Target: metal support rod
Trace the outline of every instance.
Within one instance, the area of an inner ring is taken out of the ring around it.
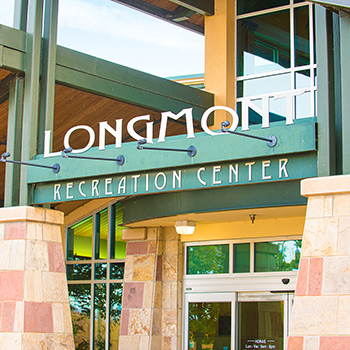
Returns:
[[[10,156],[10,153],[8,152],[4,153],[3,153],[0,160],[2,162],[6,162],[18,164],[32,166],[46,168],[52,169],[55,174],[57,174],[60,170],[60,165],[57,163],[56,163],[52,166],[41,165],[39,164],[35,164],[24,162],[12,160],[7,160],[6,158]]]
[[[221,131],[225,133],[229,133],[250,138],[266,141],[268,146],[270,147],[274,147],[277,143],[277,139],[276,136],[272,135],[271,134],[268,138],[260,137],[258,136],[245,134],[237,132],[231,131],[227,129],[224,128],[227,127],[231,124],[230,123],[229,121],[226,121],[221,123],[222,128]]]
[[[74,158],[83,159],[96,160],[111,161],[118,162],[116,163],[120,166],[123,165],[125,161],[125,157],[122,155],[120,155],[116,158],[110,158],[92,157],[83,156],[69,155],[71,154],[68,154],[72,152],[72,148],[70,147],[63,150],[63,157],[66,158]]]
[[[187,152],[190,157],[193,157],[197,152],[196,147],[191,145],[188,149],[182,149],[164,148],[152,147],[148,147],[142,146],[147,143],[147,141],[146,139],[142,139],[138,141],[137,148],[139,150],[145,149],[152,150],[168,151]]]

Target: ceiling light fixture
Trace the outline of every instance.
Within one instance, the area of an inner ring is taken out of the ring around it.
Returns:
[[[186,235],[193,234],[196,226],[195,222],[193,221],[183,220],[185,221],[176,221],[174,226],[178,234]]]

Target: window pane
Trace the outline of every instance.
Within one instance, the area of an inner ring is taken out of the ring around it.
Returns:
[[[67,265],[67,279],[70,280],[91,280],[91,264],[76,264],[72,265]]]
[[[90,316],[91,294],[91,285],[81,285],[68,285],[69,296],[73,329],[74,339],[76,349],[90,349]]]
[[[237,7],[237,11],[238,15],[251,12],[263,10],[280,6],[287,5],[289,4],[289,0],[265,0],[263,1],[259,0],[238,0]]]
[[[233,247],[233,263],[234,261],[233,272],[236,273],[241,273],[250,272],[250,243],[247,243],[243,244],[235,244]]]
[[[96,228],[95,249],[95,258],[98,259],[107,259],[107,247],[108,225],[108,208],[107,208],[102,211],[96,215]]]
[[[284,308],[283,301],[271,301],[267,302],[241,302],[238,304],[239,320],[238,330],[239,346],[238,350],[255,349],[269,349],[282,350],[284,347],[283,326],[284,314],[283,312]]]
[[[210,274],[229,273],[229,245],[205,245],[203,246],[192,246],[187,248],[187,274]]]
[[[106,284],[95,284],[94,287],[95,296],[94,299],[94,349],[99,350],[105,350],[106,326]]]
[[[274,14],[270,14],[237,20],[237,44],[238,74],[239,76],[269,72],[286,68],[290,68],[290,21],[289,10],[285,10]]]
[[[102,263],[100,264],[95,264],[95,279],[98,280],[102,280],[107,278],[107,263]]]
[[[111,284],[110,287],[110,330],[109,328],[110,336],[110,350],[118,350],[119,337],[120,329],[120,319],[122,306],[122,302],[123,284]]]
[[[126,243],[122,239],[122,230],[126,227],[120,226],[123,222],[123,208],[122,204],[118,203],[112,207],[111,230],[111,259],[125,259],[126,253]]]
[[[70,227],[68,230],[67,247],[68,245],[67,254],[67,260],[82,260],[91,259],[92,255],[92,233],[93,221],[92,217],[90,217]]]
[[[255,79],[251,79],[238,82],[238,97],[246,97],[260,95],[270,94],[287,91],[291,90],[291,76],[288,72],[287,74],[281,74],[265,77]]]
[[[124,263],[114,263],[110,264],[110,279],[123,279],[124,275]]]
[[[302,7],[294,9],[295,36],[295,66],[301,66],[310,64],[310,52],[309,29],[309,16],[308,7]]]
[[[189,303],[189,349],[220,349],[231,350],[231,303],[227,302],[222,302],[218,303]]]
[[[265,242],[255,243],[255,272],[287,271],[292,271],[297,270],[299,266],[300,254],[302,240],[291,240],[291,241],[271,242]]]

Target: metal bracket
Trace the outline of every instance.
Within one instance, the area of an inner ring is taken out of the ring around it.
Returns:
[[[12,155],[8,152],[4,153],[3,153],[0,160],[2,162],[6,162],[24,165],[39,167],[52,169],[55,174],[57,174],[60,170],[60,165],[57,163],[56,162],[53,166],[49,166],[37,164],[23,162],[19,161],[10,160],[6,159]]]
[[[137,148],[139,150],[145,149],[152,150],[168,151],[187,152],[187,153],[190,157],[194,157],[196,155],[197,151],[196,147],[192,145],[187,149],[180,149],[166,148],[150,147],[146,147],[142,145],[147,144],[147,140],[146,139],[142,139],[138,141]]]
[[[79,156],[68,154],[70,153],[74,150],[70,147],[63,150],[63,158],[75,158],[82,159],[97,160],[112,161],[116,162],[119,166],[123,165],[125,162],[125,157],[122,155],[120,155],[116,158],[103,158],[95,157]]]
[[[274,147],[277,143],[277,137],[273,135],[271,135],[267,138],[265,138],[257,136],[245,134],[237,132],[230,131],[230,130],[224,128],[230,126],[230,122],[229,121],[225,121],[221,123],[222,129],[220,130],[224,133],[229,133],[238,135],[259,140],[266,141],[268,146],[270,147]]]

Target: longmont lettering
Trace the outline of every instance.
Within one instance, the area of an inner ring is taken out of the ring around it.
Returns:
[[[64,183],[57,183],[53,185],[53,197],[54,201],[83,199],[146,193],[148,192],[152,193],[160,191],[173,191],[184,189],[217,186],[227,186],[231,184],[235,184],[273,180],[289,179],[289,175],[287,167],[288,163],[288,158],[281,159],[256,161],[219,165],[213,165],[201,167],[189,173],[186,169],[137,174],[123,175],[112,177]],[[273,162],[276,164],[273,171],[270,169]]]
[[[167,123],[169,119],[177,120],[182,117],[185,117],[187,132],[187,138],[195,138],[193,122],[193,108],[186,108],[175,114],[169,111],[161,113],[161,119],[158,143],[165,142],[166,138]],[[113,127],[106,121],[99,122],[99,151],[105,150],[106,132],[110,133],[115,139],[115,148],[122,148],[122,135],[123,119],[115,119],[115,127]],[[231,115],[232,119],[230,131],[235,131],[239,123],[239,118],[237,112],[231,108],[223,106],[214,106],[207,109],[203,114],[201,120],[201,126],[204,132],[212,136],[217,136],[225,134],[221,132],[215,132],[209,129],[208,123],[208,119],[211,114],[217,110],[223,110],[227,112]],[[147,143],[153,143],[153,122],[150,115],[145,115],[132,118],[127,124],[127,130],[130,136],[136,140],[145,138],[137,133],[134,128],[135,123],[139,121],[146,121],[146,135]],[[88,132],[89,136],[89,140],[85,147],[78,149],[73,149],[72,153],[82,153],[88,151],[94,143],[96,135],[92,127],[85,125],[79,125],[73,127],[66,132],[63,144],[64,148],[70,148],[70,136],[77,130],[84,130]],[[55,152],[51,152],[51,130],[46,130],[44,141],[44,158],[49,157],[61,156],[63,151]],[[269,115],[265,105],[265,110],[260,110],[255,106],[253,109],[262,114],[263,123],[261,128],[270,128]],[[249,114],[244,111],[242,119],[242,131],[249,131]],[[294,118],[286,118],[286,125],[293,124]],[[245,111],[250,107],[254,107],[252,103],[245,103]]]

